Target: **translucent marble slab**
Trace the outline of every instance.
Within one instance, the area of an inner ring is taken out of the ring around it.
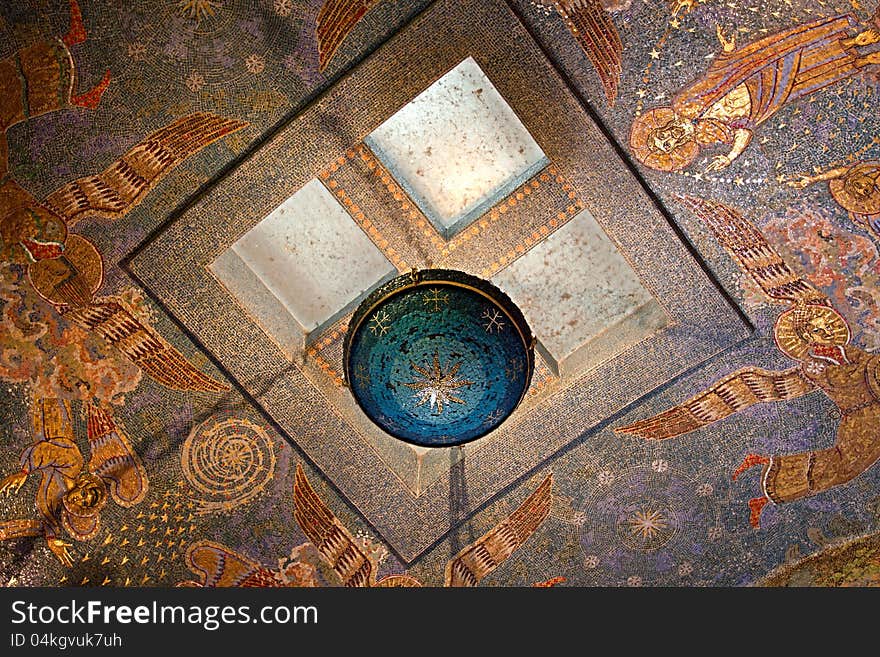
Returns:
[[[364,141],[388,169],[441,234],[448,239],[498,202],[548,164],[548,159],[513,111],[472,58],[468,58],[434,83],[369,135]]]
[[[533,332],[553,360],[560,374],[573,373],[598,363],[666,325],[667,318],[651,294],[644,288],[628,263],[588,211],[584,210],[560,229],[497,274],[492,279],[522,310]]]
[[[276,299],[306,334],[332,319],[380,281],[397,273],[395,268],[355,223],[344,209],[318,180],[312,180],[238,240],[212,264],[211,269],[257,318],[273,316],[271,299]],[[259,292],[255,278],[265,290]]]

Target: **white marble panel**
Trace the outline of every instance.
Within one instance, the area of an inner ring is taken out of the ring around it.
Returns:
[[[666,324],[665,315],[650,293],[643,287],[632,268],[588,211],[584,211],[492,278],[493,282],[506,292],[524,313],[535,335],[554,361],[561,372],[579,370],[586,365],[595,364],[603,357],[597,350],[601,350],[606,358],[622,348],[635,343]],[[568,363],[578,351],[575,369]],[[597,347],[592,352],[585,345]]]
[[[472,58],[468,58],[437,81],[370,134],[365,141],[441,234],[449,238],[502,199],[518,186],[549,164],[548,159],[513,111]]]
[[[357,225],[329,191],[317,180],[313,179],[244,235],[229,249],[252,273],[298,323],[305,335],[337,315],[380,281],[396,274],[395,268]],[[223,280],[235,270],[228,265],[229,257],[223,253],[212,269],[234,294],[249,289],[238,281]],[[256,295],[248,293],[238,300],[258,317],[266,314],[266,304]],[[261,308],[250,308],[259,302]]]

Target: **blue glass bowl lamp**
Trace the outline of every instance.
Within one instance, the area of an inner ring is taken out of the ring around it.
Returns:
[[[351,320],[344,344],[344,372],[347,385],[363,412],[386,433],[407,442],[426,447],[447,447],[472,441],[494,430],[512,414],[527,392],[534,369],[534,337],[521,311],[502,291],[487,281],[455,270],[427,269],[399,276],[378,287],[359,305]]]

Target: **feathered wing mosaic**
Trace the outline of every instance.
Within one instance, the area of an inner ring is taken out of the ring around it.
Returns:
[[[295,549],[296,554],[305,554],[312,545],[335,575],[330,582],[348,587],[404,587],[423,586],[419,579],[407,574],[392,574],[378,578],[379,558],[383,548],[369,541],[358,541],[317,495],[307,479],[302,467],[297,464],[293,494],[294,517],[311,544],[305,544]],[[541,484],[510,516],[457,554],[446,564],[444,586],[451,587],[475,586],[522,546],[548,517],[551,505],[552,473]],[[177,585],[210,587],[225,586],[253,587],[258,586],[322,586],[317,576],[317,569],[306,561],[285,564],[285,569],[277,570],[264,567],[224,546],[208,541],[192,544],[187,553],[187,560],[192,571],[200,576],[200,581],[186,581]],[[291,578],[291,572],[296,573],[299,578]],[[309,573],[307,580],[302,573]]]
[[[204,147],[246,124],[206,113],[186,116],[149,136],[100,174],[70,182],[40,202],[9,175],[4,147],[0,196],[6,337],[8,341],[3,378],[29,384],[33,401],[33,435],[36,441],[21,454],[21,471],[5,477],[0,487],[6,494],[18,493],[30,474],[41,478],[35,502],[41,519],[3,521],[0,536],[3,540],[31,536],[44,536],[49,547],[64,565],[73,565],[61,527],[75,540],[90,540],[99,532],[100,510],[109,497],[125,508],[141,503],[148,490],[147,475],[126,434],[118,426],[108,406],[136,385],[141,371],[170,389],[215,392],[228,391],[228,386],[198,371],[121,297],[98,297],[104,274],[103,258],[92,242],[70,230],[85,217],[117,220],[123,217],[172,169]],[[112,77],[107,73],[98,87],[82,95],[74,95],[75,67],[69,48],[87,39],[78,4],[71,0],[71,29],[63,39],[43,42],[17,52],[0,63],[7,92],[2,96],[3,141],[9,128],[39,116],[77,106],[95,110]],[[90,459],[86,464],[74,433],[73,402],[79,402],[86,417]],[[15,353],[15,344],[29,345],[30,359]]]
[[[770,501],[779,504],[809,497],[848,482],[874,464],[880,456],[877,428],[880,409],[879,357],[850,345],[851,333],[846,321],[830,304],[829,299],[792,271],[751,223],[736,211],[716,202],[690,197],[682,201],[710,226],[717,239],[731,252],[746,272],[751,275],[769,298],[790,306],[776,319],[773,336],[779,349],[800,366],[780,372],[770,372],[754,368],[747,368],[726,377],[706,391],[678,406],[649,419],[616,429],[617,432],[655,440],[671,438],[717,422],[754,404],[784,401],[821,390],[835,403],[841,416],[835,443],[827,449],[777,455],[748,454],[733,474],[734,480],[751,467],[763,465],[760,483],[762,495],[749,501],[751,524],[758,528],[762,509]]]

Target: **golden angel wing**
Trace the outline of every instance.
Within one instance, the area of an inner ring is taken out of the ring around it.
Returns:
[[[453,587],[474,586],[502,563],[533,534],[549,515],[552,505],[552,472],[531,495],[505,520],[456,555],[447,565],[445,575],[445,585]]]
[[[134,147],[100,174],[84,177],[67,184],[46,198],[43,203],[64,218],[69,227],[88,216],[116,219],[126,214],[163,178],[185,160],[213,142],[246,126],[246,122],[229,119],[205,112],[191,114],[181,118],[155,132]]]
[[[678,198],[684,205],[707,225],[721,244],[727,249],[744,271],[752,277],[770,299],[791,304],[799,303],[828,304],[828,298],[791,269],[781,256],[776,252],[756,226],[732,208],[714,201],[691,196]]]
[[[124,507],[134,506],[143,500],[148,490],[148,478],[140,459],[134,450],[127,436],[117,424],[111,414],[91,401],[87,406],[87,434],[90,451],[89,471],[105,480],[108,484],[110,495],[115,502]]]
[[[815,391],[816,387],[796,368],[780,372],[774,372],[756,368],[744,368],[722,379],[708,389],[680,405],[647,419],[615,429],[616,433],[628,434],[651,440],[661,440],[677,436],[718,421],[755,404],[793,399]]]
[[[307,537],[339,576],[346,587],[368,587],[375,584],[375,570],[372,562],[364,551],[359,548],[354,538],[316,494],[307,479],[300,463],[296,468],[294,487],[294,517]]]
[[[200,581],[191,581],[179,582],[176,587],[278,587],[282,584],[273,573],[252,560],[218,543],[202,540],[191,545],[186,552],[186,562],[192,572],[198,576]]]
[[[613,107],[615,103],[622,70],[622,55],[623,47],[621,39],[612,18],[599,0],[561,0],[554,3],[556,10],[591,61],[602,83],[609,106]]]
[[[319,71],[323,71],[332,59],[338,49],[357,24],[380,0],[326,0],[320,9],[317,19],[317,36],[319,59]]]
[[[83,307],[65,309],[61,311],[65,318],[85,329],[99,334],[111,345],[118,349],[155,381],[170,389],[211,392],[222,392],[230,390],[228,386],[202,373],[146,323],[140,320],[118,299],[105,298]]]

